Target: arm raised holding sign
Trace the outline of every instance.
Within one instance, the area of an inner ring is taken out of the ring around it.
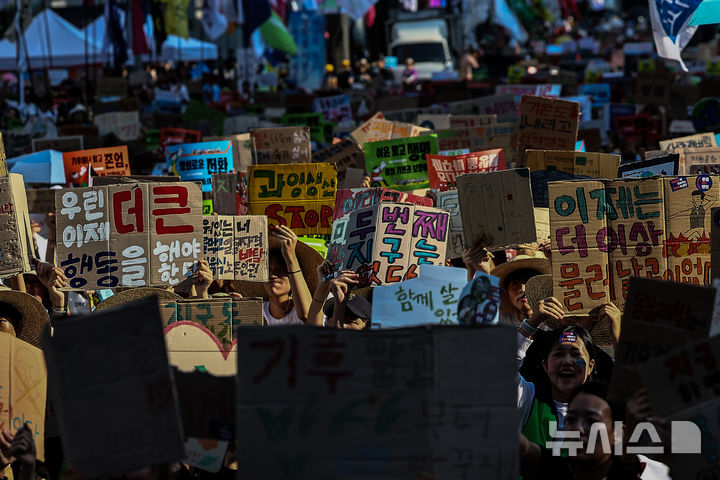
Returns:
[[[287,270],[292,294],[293,303],[299,318],[303,321],[307,321],[312,298],[306,282],[303,276],[302,270],[296,254],[296,248],[298,240],[297,235],[288,227],[283,225],[276,226],[272,231],[275,238],[280,241],[282,254],[287,266]]]

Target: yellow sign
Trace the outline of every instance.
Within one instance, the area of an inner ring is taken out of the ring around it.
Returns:
[[[638,72],[642,73],[645,72],[653,72],[656,70],[655,65],[655,60],[653,59],[640,59],[642,60],[638,60]]]

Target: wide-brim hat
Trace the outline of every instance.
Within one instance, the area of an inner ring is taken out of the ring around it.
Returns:
[[[546,298],[553,296],[553,279],[552,275],[546,274],[531,277],[525,285],[525,291],[529,305],[534,312],[538,311],[540,302]],[[612,340],[609,321],[606,318],[600,321],[594,322],[592,326],[588,329],[596,346],[607,346],[612,345]],[[562,326],[559,322],[549,317],[545,322],[548,327],[553,330]],[[596,316],[600,307],[598,307],[585,314],[568,314],[577,317],[589,317]]]
[[[322,256],[313,248],[298,240],[296,246],[295,252],[305,281],[311,294],[313,294],[317,285],[317,268],[324,260]],[[267,301],[268,296],[264,289],[264,282],[254,282],[242,280],[232,280],[231,284],[234,291],[241,294],[243,298],[254,297],[261,297]],[[270,236],[268,244],[270,250],[280,249],[281,245],[280,241]]]
[[[370,321],[372,313],[372,305],[369,298],[370,298],[372,291],[372,287],[364,287],[351,292],[350,292],[345,307],[358,317],[366,321]],[[335,298],[331,298],[327,300],[323,306],[323,313],[327,318],[331,318],[333,316],[335,305]]]
[[[528,256],[530,255],[518,255],[508,261],[497,266],[490,273],[499,278],[499,285],[504,289],[505,280],[509,275],[518,270],[529,269],[537,271],[539,275],[551,273],[551,262],[547,258]],[[501,311],[513,311],[514,307],[505,294],[501,298],[500,307]]]
[[[138,288],[131,288],[121,291],[102,301],[95,307],[94,311],[100,311],[120,305],[126,304],[146,297],[157,296],[160,303],[166,303],[182,301],[183,298],[175,293],[164,289],[151,287],[142,287]]]
[[[4,303],[14,308],[20,313],[20,325],[13,325],[17,338],[22,340],[38,348],[42,348],[42,336],[45,329],[49,324],[49,316],[44,306],[33,296],[26,293],[7,289],[9,290],[0,290],[0,303]]]

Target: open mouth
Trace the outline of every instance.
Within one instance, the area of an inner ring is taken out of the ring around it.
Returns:
[[[517,301],[525,303],[527,303],[527,297],[524,293],[518,297],[517,300]]]
[[[563,369],[558,372],[558,377],[563,378],[574,378],[575,376],[575,371],[571,369]]]

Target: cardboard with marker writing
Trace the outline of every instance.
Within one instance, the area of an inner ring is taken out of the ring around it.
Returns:
[[[8,278],[20,273],[30,272],[33,268],[31,260],[34,256],[34,242],[27,204],[25,188],[22,175],[12,173],[5,176],[0,176],[0,278]]]
[[[140,137],[140,120],[138,111],[128,111],[126,112],[116,112],[96,114],[93,120],[98,129],[98,133],[102,136],[111,133],[118,137],[121,141],[126,142],[136,140]]]
[[[323,163],[300,163],[296,164],[280,164],[256,165],[249,168],[249,181],[248,200],[250,213],[254,215],[267,215],[269,223],[275,225],[288,225],[298,235],[317,234],[330,234],[333,208],[335,204],[335,196],[337,185],[337,175],[334,165]]]
[[[516,166],[525,166],[525,159],[524,152],[528,149],[555,150],[574,150],[577,137],[580,109],[578,103],[568,101],[538,97],[530,95],[523,95],[520,107],[520,117],[518,125],[518,151],[520,155],[520,163]]]
[[[660,150],[665,150],[671,153],[679,153],[685,149],[714,148],[718,147],[718,146],[714,133],[707,132],[709,133],[701,133],[693,135],[664,140],[659,141]]]
[[[716,174],[720,173],[720,148],[714,147],[707,148],[693,148],[681,149],[680,158],[679,175],[685,175],[708,174]]]
[[[269,250],[268,218],[263,215],[233,216],[234,228],[234,279],[239,280],[244,280],[260,282],[266,282],[269,278],[268,256]]]
[[[280,127],[278,128],[263,128],[253,129],[250,133],[251,143],[253,150],[253,164],[306,163],[311,162],[311,155],[310,132],[308,127]]]
[[[213,207],[215,213],[222,215],[233,215],[237,213],[236,208],[238,192],[238,172],[228,172],[226,173],[218,173],[212,174],[212,185]]]
[[[335,207],[333,213],[333,220],[337,220],[342,218],[346,218],[352,211],[384,202],[407,203],[424,206],[433,206],[433,200],[425,195],[421,196],[410,193],[384,188],[355,188],[353,189],[339,189],[336,194]]]
[[[139,287],[148,285],[153,244],[150,237],[150,223],[152,219],[148,208],[150,184],[121,184],[107,187],[109,213],[108,218],[110,230],[109,247],[108,251],[117,256],[119,269],[118,285],[130,287]]]
[[[318,163],[331,163],[336,165],[338,177],[338,182],[343,183],[346,173],[348,169],[360,169],[365,170],[365,159],[362,148],[349,137],[343,140],[315,153],[312,157],[312,161]]]
[[[0,334],[0,431],[6,431],[15,434],[25,423],[32,432],[38,459],[44,462],[46,396],[47,390],[47,375],[43,351],[26,342],[8,334]]]
[[[364,150],[364,144],[372,142],[387,140],[392,139],[393,126],[393,122],[385,120],[381,112],[378,112],[356,129],[351,132],[352,139]]]
[[[347,189],[358,188],[362,188],[366,176],[364,168],[348,168],[344,179],[342,182],[341,188]]]
[[[537,240],[536,234],[530,178],[528,169],[516,169],[482,174],[461,175],[457,179],[457,188],[463,227],[465,245],[472,246],[481,234],[493,237],[491,246],[505,247],[522,243],[531,243]]]
[[[450,214],[449,223],[449,229],[446,253],[446,258],[460,258],[464,252],[463,229],[462,220],[461,216],[457,190],[448,190],[450,191],[438,192],[437,197],[437,207],[446,211]]]
[[[213,279],[225,280],[226,279],[234,279],[234,253],[233,249],[234,233],[234,224],[232,216],[224,215],[211,215],[202,217],[203,235],[203,255],[209,266],[212,273]]]

